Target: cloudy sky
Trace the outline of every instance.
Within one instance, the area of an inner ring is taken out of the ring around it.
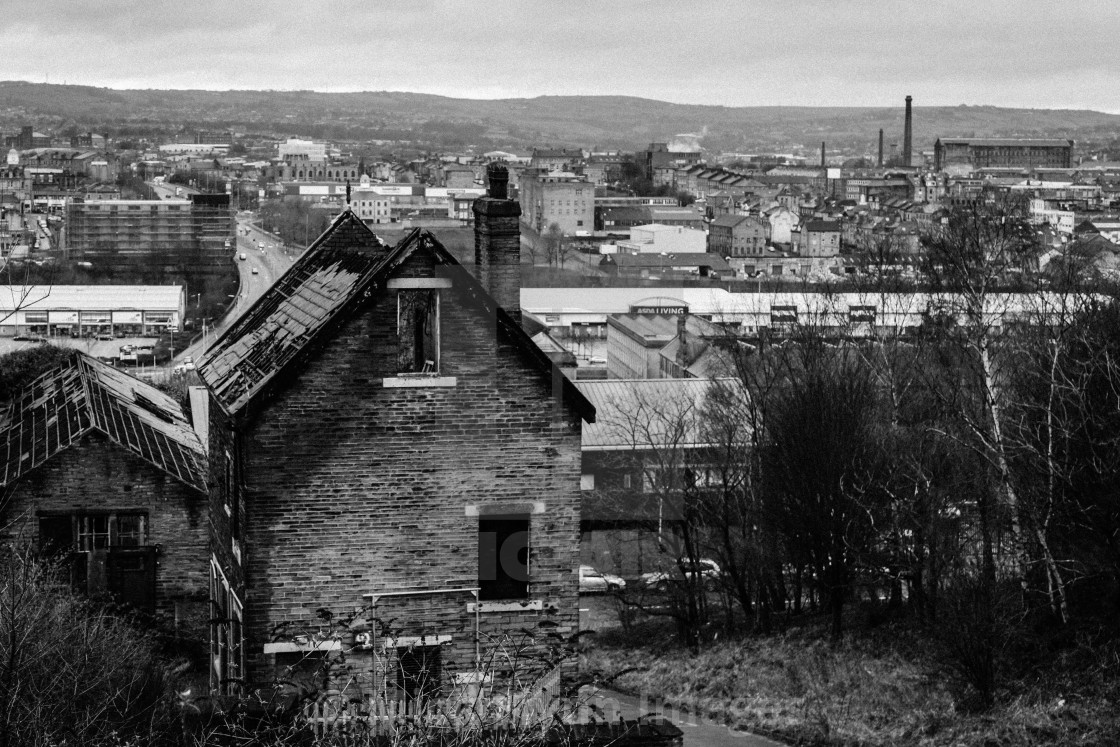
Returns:
[[[285,0],[147,0],[41,0],[14,17],[8,13],[0,33],[0,78],[130,88],[400,90],[472,98],[527,97],[552,94],[625,94],[677,102],[728,105],[895,105],[907,93],[920,105],[981,104],[1120,112],[1120,2],[1113,0],[735,0],[720,2],[677,0]]]

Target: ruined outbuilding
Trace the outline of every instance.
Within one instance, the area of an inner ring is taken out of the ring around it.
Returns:
[[[202,445],[178,402],[150,385],[77,352],[66,363],[43,373],[13,397],[6,409],[0,409],[0,542],[28,543],[44,553],[60,555],[69,566],[73,587],[94,596],[106,596],[144,611],[164,613],[180,624],[192,619],[201,626],[207,615],[207,571],[206,460]]]

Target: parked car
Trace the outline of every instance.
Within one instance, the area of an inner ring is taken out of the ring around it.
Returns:
[[[14,341],[18,341],[40,343],[45,343],[49,342],[48,338],[37,334],[30,334],[26,335],[18,335],[13,338]]]
[[[640,576],[639,581],[643,587],[664,590],[668,589],[672,584],[681,583],[685,580],[685,569],[688,564],[687,559],[679,559],[675,568],[671,571],[664,570],[646,573]],[[702,558],[697,560],[696,565],[687,570],[689,579],[693,579],[693,574],[699,573],[701,584],[706,588],[714,587],[720,577],[721,571],[719,566],[714,560]]]
[[[184,373],[196,370],[196,365],[191,356],[185,356],[180,362],[173,366],[172,373]]]
[[[242,252],[240,253],[239,254],[239,260],[244,261],[248,258],[247,257],[246,253]]]
[[[99,333],[96,338],[99,341],[111,341],[115,339],[112,333]]]
[[[625,580],[618,576],[600,571],[589,565],[579,565],[579,593],[603,593],[611,591],[622,591],[626,585]]]

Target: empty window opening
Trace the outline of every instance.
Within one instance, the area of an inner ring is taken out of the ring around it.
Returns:
[[[412,290],[403,290],[398,293],[398,373],[439,373],[439,292],[433,288]]]
[[[498,517],[484,516],[479,519],[479,600],[508,600],[528,598],[529,564],[529,515],[507,516]]]

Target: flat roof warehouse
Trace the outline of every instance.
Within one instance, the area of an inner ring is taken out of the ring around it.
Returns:
[[[146,286],[92,285],[46,285],[40,286],[0,285],[0,336],[9,336],[29,332],[47,332],[30,327],[83,325],[103,327],[123,325],[180,329],[185,313],[185,287],[180,285]]]

